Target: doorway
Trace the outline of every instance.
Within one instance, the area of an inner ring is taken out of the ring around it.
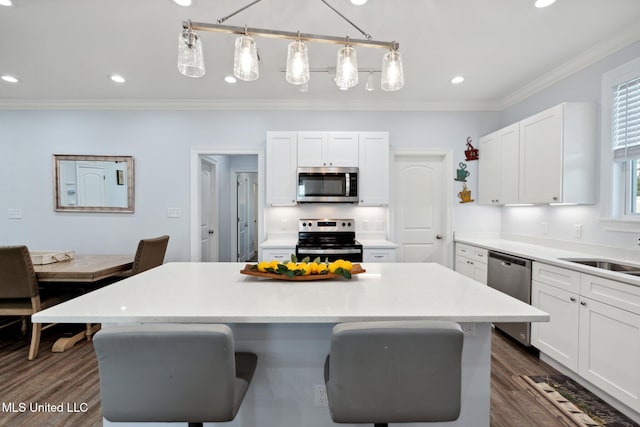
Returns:
[[[449,254],[451,244],[451,200],[452,184],[445,178],[450,175],[450,152],[415,152],[409,153],[393,152],[392,183],[393,192],[390,213],[393,230],[393,241],[398,244],[397,256],[398,262],[436,262],[450,267],[451,261]]]
[[[191,152],[191,191],[190,260],[197,262],[233,262],[250,260],[257,256],[257,250],[262,234],[263,196],[263,174],[259,166],[262,161],[262,153],[258,151],[246,151],[199,149],[193,148]],[[239,233],[238,221],[239,205],[246,228],[246,232]],[[238,199],[238,176],[243,183],[243,196]]]

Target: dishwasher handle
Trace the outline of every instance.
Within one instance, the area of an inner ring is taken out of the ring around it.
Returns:
[[[527,267],[530,265],[531,260],[515,257],[497,252],[489,251],[489,258],[492,258],[500,260],[506,265],[514,264]]]

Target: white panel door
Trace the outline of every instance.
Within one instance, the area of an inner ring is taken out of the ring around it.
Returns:
[[[239,173],[237,176],[237,255],[237,261],[242,262],[249,260],[250,256],[250,241],[251,235],[249,228],[250,213],[249,210],[249,197],[250,193],[249,176],[245,173]]]
[[[499,175],[500,183],[499,203],[517,203],[519,200],[519,166],[520,158],[519,153],[520,149],[519,124],[516,123],[503,129],[498,132],[500,163]]]
[[[206,262],[214,262],[218,261],[218,241],[216,228],[217,206],[216,200],[215,165],[205,161],[201,161],[200,178],[200,232],[201,254],[201,261]]]
[[[78,162],[77,165],[77,182],[78,202],[80,206],[107,206],[106,193],[105,171],[104,167]]]
[[[479,150],[482,154],[479,160],[478,175],[479,173],[479,203],[490,205],[499,203],[501,185],[499,172],[500,170],[500,164],[499,141],[497,132],[481,137],[479,141]]]
[[[397,155],[394,160],[394,208],[395,240],[400,246],[398,252],[400,262],[436,262],[445,259],[441,252],[444,246],[439,239],[444,232],[444,213],[446,209],[446,202],[444,194],[443,157],[420,155]]]

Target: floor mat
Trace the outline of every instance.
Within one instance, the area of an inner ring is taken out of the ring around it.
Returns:
[[[544,376],[521,376],[529,386],[535,390],[579,426],[635,427],[640,427],[640,424],[636,423],[592,393],[565,375],[546,375]]]

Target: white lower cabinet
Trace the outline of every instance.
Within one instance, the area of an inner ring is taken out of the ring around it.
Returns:
[[[532,284],[532,305],[550,314],[550,322],[531,322],[531,344],[555,360],[572,370],[577,372],[578,368],[579,305],[577,294],[534,280]]]
[[[550,314],[550,322],[532,322],[532,344],[542,352],[573,371],[583,378],[636,411],[640,411],[640,287],[574,271],[538,263],[534,263],[532,275],[532,305]],[[580,290],[573,292],[577,278]]]
[[[295,253],[295,247],[290,248],[264,249],[261,250],[261,255],[260,260],[267,261],[276,260],[280,262],[287,262],[291,260],[291,255]]]
[[[456,271],[483,284],[487,285],[488,260],[488,251],[485,249],[466,244],[456,243],[455,271]]]
[[[396,262],[396,250],[392,248],[386,249],[371,249],[363,248],[363,262],[389,263]]]

